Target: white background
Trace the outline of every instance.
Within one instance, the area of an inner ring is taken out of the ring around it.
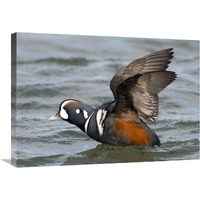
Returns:
[[[173,161],[161,162],[100,165],[49,167],[25,168],[14,168],[7,163],[10,158],[10,136],[11,132],[10,125],[11,101],[10,92],[11,73],[10,60],[11,46],[10,33],[17,32],[52,33],[69,34],[97,35],[114,36],[123,36],[157,38],[184,39],[200,39],[200,8],[198,0],[183,1],[169,0],[165,1],[155,0],[151,1],[103,0],[99,1],[79,0],[62,1],[42,0],[27,1],[23,0],[13,1],[9,0],[0,2],[0,67],[1,71],[0,76],[0,90],[1,94],[0,111],[0,122],[1,126],[0,141],[0,199],[60,199],[124,199],[193,199],[191,200],[199,199],[200,161]]]

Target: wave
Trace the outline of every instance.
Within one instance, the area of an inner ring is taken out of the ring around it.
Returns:
[[[94,62],[94,60],[90,60],[85,58],[79,57],[64,59],[66,58],[60,58],[48,57],[50,58],[39,59],[32,61],[20,61],[16,63],[19,64],[32,64],[37,63],[35,64],[40,63],[56,63],[60,65],[70,65],[85,66],[89,64],[90,62]]]

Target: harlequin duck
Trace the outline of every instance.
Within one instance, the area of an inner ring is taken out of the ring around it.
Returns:
[[[78,100],[70,99],[65,100],[60,104],[58,113],[50,118],[48,119],[53,120],[62,119],[77,126],[90,137],[101,143],[107,144],[124,146],[133,145],[148,145],[146,146],[160,145],[160,140],[154,131],[147,126],[141,118],[151,122],[155,123],[158,115],[158,110],[159,100],[157,94],[160,92],[177,78],[176,73],[171,71],[166,71],[171,58],[173,58],[172,48],[170,48],[150,54],[134,61],[122,68],[115,74],[110,83],[110,88],[114,96],[114,100],[94,108]]]

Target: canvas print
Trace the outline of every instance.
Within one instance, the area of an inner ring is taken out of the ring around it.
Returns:
[[[19,167],[68,165],[118,163],[156,161],[185,160],[199,159],[199,41],[189,40],[156,39],[144,38],[90,36],[54,34],[14,33],[11,37],[12,48],[11,58],[12,80],[11,84],[12,96],[11,106],[12,110],[11,161],[12,165]]]

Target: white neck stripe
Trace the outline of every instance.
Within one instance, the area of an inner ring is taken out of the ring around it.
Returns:
[[[104,110],[101,109],[99,110],[98,111],[96,116],[97,128],[98,126],[99,135],[102,136],[104,129],[104,123],[103,123],[107,113],[107,110],[103,109]]]
[[[88,133],[87,131],[89,122],[91,118],[94,113],[94,111],[89,117],[85,123],[84,129],[85,127],[85,132]]]

